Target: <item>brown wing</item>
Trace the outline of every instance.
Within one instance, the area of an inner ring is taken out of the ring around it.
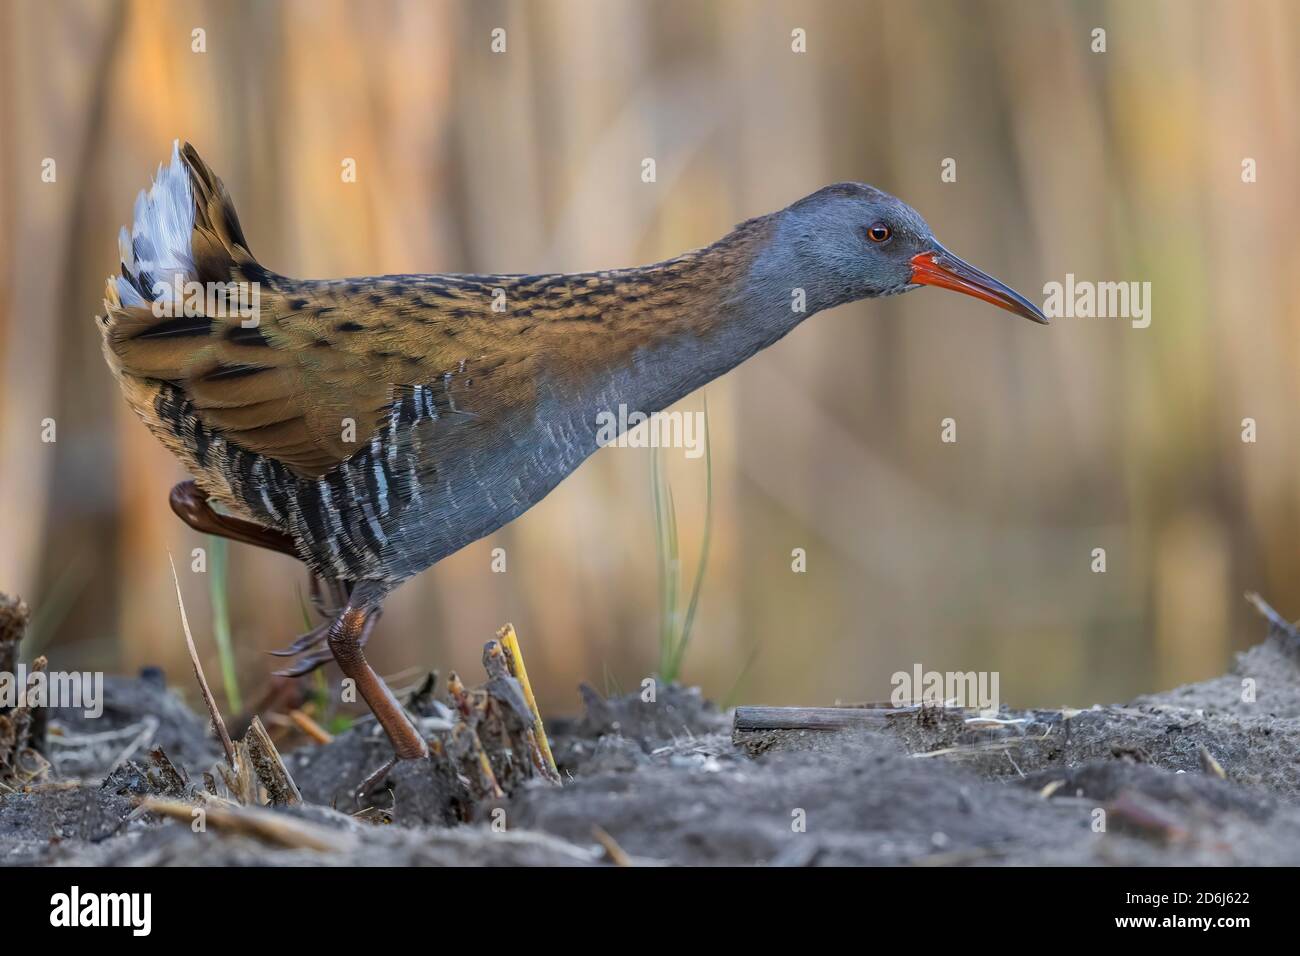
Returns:
[[[194,206],[190,251],[193,264],[183,296],[154,293],[145,267],[159,242],[147,236],[134,238],[123,252],[123,279],[110,278],[106,301],[105,350],[118,375],[171,382],[181,388],[204,424],[246,449],[278,460],[303,476],[319,477],[358,450],[387,416],[395,388],[440,380],[463,364],[449,334],[441,334],[437,323],[415,335],[404,311],[415,292],[399,281],[385,279],[299,282],[267,272],[252,258],[225,188],[188,143],[180,153]],[[137,205],[137,234],[142,217],[149,222],[151,208]],[[166,203],[157,186],[142,201]]]

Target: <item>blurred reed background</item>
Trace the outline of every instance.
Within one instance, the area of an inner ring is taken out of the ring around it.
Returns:
[[[518,2],[8,2],[1,11],[0,362],[0,589],[24,594],[39,614],[34,639],[59,667],[125,671],[157,663],[190,688],[166,552],[176,553],[191,620],[218,683],[207,580],[187,571],[191,549],[205,544],[165,504],[180,467],[128,412],[102,360],[93,318],[134,199],[177,138],[192,140],[231,190],[255,255],[275,271],[306,277],[433,271],[572,271],[650,262],[714,240],[734,224],[843,178],[869,181],[915,204],[950,248],[1033,297],[1063,277],[1153,282],[1153,323],[1141,331],[1118,319],[1062,319],[1043,329],[964,298],[929,290],[818,315],[780,344],[709,387],[716,515],[711,558],[684,676],[718,696],[777,703],[883,698],[897,669],[1000,670],[1002,698],[1026,705],[1092,704],[1215,674],[1263,632],[1241,595],[1256,588],[1292,618],[1300,615],[1300,188],[1300,6],[1283,2]],[[516,623],[545,709],[576,710],[576,683],[632,688],[655,666],[659,628],[650,452],[607,448],[524,518],[405,585],[390,602],[371,648],[381,673],[428,666],[477,675],[481,644],[507,619]],[[261,653],[301,631],[304,571],[288,559],[230,546],[230,615],[245,698],[264,686],[272,661]],[[688,580],[704,527],[704,461],[667,453]],[[940,419],[957,418],[959,442],[939,442]],[[508,573],[490,573],[490,550],[507,548]],[[1259,443],[1240,442],[1242,418],[1258,420]],[[1090,53],[1090,30],[1107,29],[1108,53]],[[1259,183],[1242,184],[1242,158],[1258,160]],[[339,181],[343,157],[357,159],[358,183]],[[640,182],[642,158],[657,159],[658,183]],[[507,29],[507,54],[490,52],[492,28]],[[808,550],[807,574],[790,572],[794,547]],[[1108,573],[1090,573],[1095,547],[1107,549]],[[793,28],[807,30],[807,54],[791,53]],[[944,157],[957,159],[957,182],[939,181]],[[57,419],[57,443],[39,441],[45,417]],[[43,158],[57,160],[57,182],[40,181]],[[205,29],[207,53],[191,52],[192,29]]]

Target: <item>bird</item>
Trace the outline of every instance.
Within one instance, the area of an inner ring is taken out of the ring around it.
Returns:
[[[601,416],[622,406],[649,414],[663,409],[783,338],[810,316],[840,305],[935,286],[971,296],[1040,324],[1048,321],[1037,305],[942,247],[919,212],[880,189],[854,181],[825,186],[776,212],[744,221],[714,243],[655,264],[602,271],[554,274],[418,274],[308,280],[274,273],[254,258],[227,190],[191,144],[173,141],[170,159],[135,200],[132,229],[119,232],[119,272],[108,278],[99,326],[106,360],[129,406],[194,477],[171,490],[171,508],[193,529],[295,556],[308,567],[325,621],[278,653],[300,659],[283,673],[301,674],[332,659],[357,688],[393,745],[392,761],[427,757],[430,750],[394,695],[365,659],[364,647],[388,593],[413,576],[523,515],[597,450]]]

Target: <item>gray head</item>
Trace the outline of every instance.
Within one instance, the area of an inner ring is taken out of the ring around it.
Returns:
[[[773,283],[806,290],[808,313],[858,299],[898,294],[927,284],[968,294],[1040,323],[1048,322],[1039,309],[1010,288],[951,254],[937,241],[925,220],[907,204],[869,185],[847,182],[825,187],[777,213],[773,238],[755,262],[755,276],[770,288]]]

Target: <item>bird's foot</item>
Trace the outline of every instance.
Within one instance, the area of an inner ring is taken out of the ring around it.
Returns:
[[[329,628],[329,622],[325,622],[300,635],[288,646],[281,649],[269,651],[272,656],[283,657],[294,657],[324,642],[328,636]]]
[[[333,660],[333,655],[327,650],[311,654],[286,667],[273,672],[274,676],[296,678],[309,674]]]
[[[306,654],[294,663],[274,672],[276,676],[289,677],[300,677],[313,671],[333,660],[333,653],[327,648],[320,650],[313,650],[326,642],[329,633],[330,623],[324,623],[298,636],[288,647],[268,652],[273,656],[282,657],[294,657]]]
[[[358,810],[362,808],[362,801],[371,795],[378,786],[383,783],[394,768],[402,761],[417,760],[428,760],[428,754],[421,756],[404,757],[395,755],[369,775],[365,779],[353,792],[353,807]]]
[[[274,672],[275,676],[296,677],[305,675],[334,660],[334,655],[329,648],[320,649],[327,641],[333,619],[332,615],[329,619],[295,638],[287,647],[269,651],[270,655],[278,657],[297,657],[307,655],[280,670]],[[358,648],[364,648],[369,639],[371,629],[366,627],[357,637]]]

